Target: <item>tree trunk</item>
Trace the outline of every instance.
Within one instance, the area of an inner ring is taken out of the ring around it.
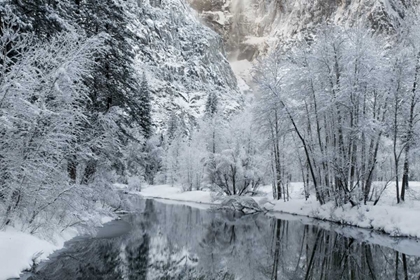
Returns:
[[[400,100],[398,95],[399,89],[399,85],[398,87],[395,96],[394,104],[393,129],[393,147],[394,165],[395,179],[396,195],[397,203],[400,203],[399,182],[399,174],[398,176],[399,170],[399,156],[397,150],[397,138],[399,130],[397,129],[399,128],[398,123],[398,118],[399,106]]]
[[[320,203],[321,205],[325,204],[325,202],[324,197],[322,193],[319,189],[319,187],[317,183],[317,179],[315,173],[312,163],[310,155],[308,146],[305,140],[297,126],[291,114],[290,114],[287,109],[287,114],[291,122],[296,133],[301,141],[304,148],[305,153],[308,164],[308,165],[313,182],[317,199]],[[284,104],[283,102],[283,106],[286,108]]]
[[[405,199],[405,192],[409,187],[409,154],[411,146],[413,136],[414,122],[415,115],[414,114],[415,108],[417,103],[416,92],[418,84],[417,83],[418,74],[420,70],[420,53],[418,53],[416,58],[417,60],[416,68],[414,76],[414,80],[411,93],[410,116],[408,122],[408,127],[406,143],[405,150],[405,157],[403,169],[403,174],[401,190],[401,200],[404,201]]]
[[[409,178],[409,158],[408,160],[409,154],[409,144],[407,144],[405,151],[405,156],[403,168],[403,173],[401,191],[401,200],[404,201],[405,201],[405,192],[407,188],[408,190],[409,184],[408,182]]]
[[[403,269],[404,271],[404,280],[408,280],[409,279],[408,274],[408,270],[406,256],[405,254],[402,254]]]
[[[67,170],[70,181],[71,184],[75,184],[77,179],[77,165],[76,158],[75,156],[71,156],[68,160],[67,165]]]
[[[277,280],[278,278],[278,266],[280,258],[280,244],[281,246],[280,238],[281,220],[276,220],[275,226],[274,229],[275,236],[274,237],[275,242],[273,262],[273,267],[271,277],[272,280]]]
[[[84,174],[82,178],[81,184],[85,184],[86,185],[92,182],[93,175],[96,173],[96,168],[97,162],[94,160],[89,160],[85,169]]]

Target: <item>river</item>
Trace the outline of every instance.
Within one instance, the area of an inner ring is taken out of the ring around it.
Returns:
[[[65,248],[52,255],[49,260],[40,264],[35,274],[27,274],[20,279],[44,280],[91,279],[245,279],[398,279],[420,279],[420,245],[418,240],[398,238],[392,238],[376,232],[337,225],[294,216],[282,215],[271,216],[262,214],[244,215],[235,212],[196,208],[184,205],[179,205],[135,198],[136,211],[108,224],[94,237],[80,237],[68,242]]]

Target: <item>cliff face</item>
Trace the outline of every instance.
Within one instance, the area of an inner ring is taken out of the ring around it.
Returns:
[[[219,98],[222,111],[227,115],[242,107],[242,96],[237,86],[237,82],[225,54],[223,41],[218,34],[203,24],[185,0],[133,0],[130,11],[132,19],[132,29],[136,34],[137,38],[132,43],[135,47],[137,54],[136,62],[139,73],[145,72],[151,91],[154,123],[160,128],[165,129],[170,117],[175,115],[178,119],[178,123],[188,129],[203,113],[207,96],[211,92],[216,92]]]
[[[331,22],[350,26],[364,21],[380,32],[391,32],[401,19],[405,16],[407,9],[418,4],[418,0],[293,0],[189,0],[192,7],[197,10],[204,22],[221,35],[224,39],[230,59],[235,60],[241,60],[245,59],[252,61],[257,57],[266,53],[280,42],[289,38],[303,36],[308,31],[325,22]]]

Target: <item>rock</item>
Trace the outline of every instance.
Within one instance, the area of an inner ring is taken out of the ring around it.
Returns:
[[[228,55],[233,59],[243,60],[241,59],[253,60],[268,53],[272,49],[291,38],[301,38],[311,33],[314,28],[327,22],[350,26],[359,24],[363,20],[367,20],[374,29],[384,33],[390,32],[404,17],[409,6],[418,4],[419,0],[389,0],[385,1],[379,0],[315,0],[311,1],[277,0],[188,0],[206,24],[222,36],[226,44]]]
[[[219,209],[228,209],[241,212],[245,214],[251,214],[259,212],[264,212],[264,211],[254,199],[249,197],[240,197],[234,196],[236,197],[228,197],[222,200],[221,205],[220,203]]]

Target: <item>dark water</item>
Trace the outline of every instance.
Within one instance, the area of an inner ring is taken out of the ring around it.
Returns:
[[[103,229],[96,238],[78,238],[68,243],[66,249],[51,257],[51,261],[41,264],[36,275],[32,275],[27,279],[111,279],[283,279],[418,279],[420,274],[420,246],[416,240],[400,239],[393,239],[380,234],[349,228],[345,228],[290,216],[278,219],[264,215],[241,216],[236,213],[197,209],[186,206],[164,204],[156,201],[139,199],[136,203],[139,213],[126,216],[122,221],[114,222]]]

